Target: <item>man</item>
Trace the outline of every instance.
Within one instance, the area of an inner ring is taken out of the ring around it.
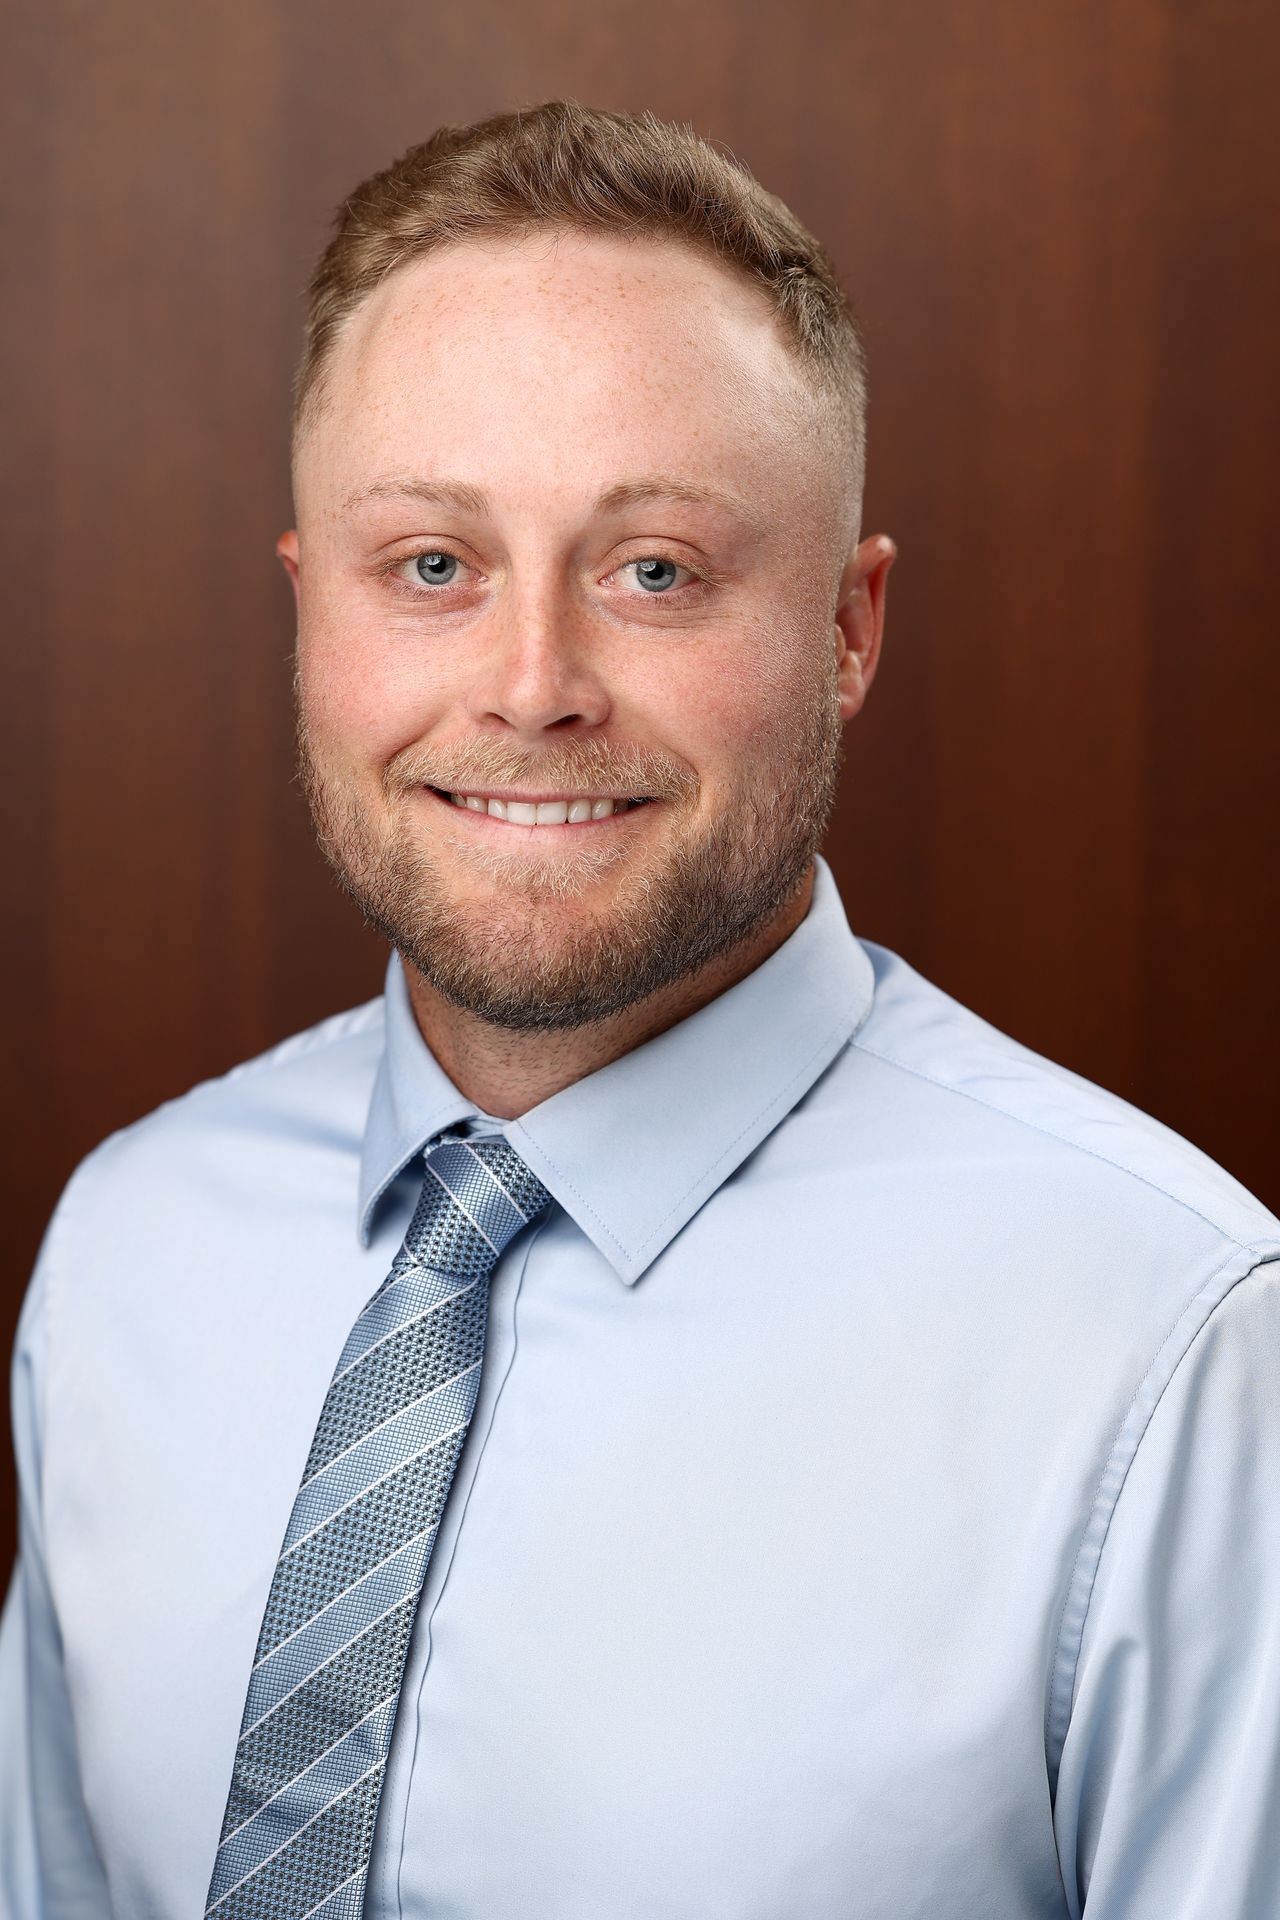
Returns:
[[[498,1920],[909,1920],[1261,1920],[1280,1911],[1280,1223],[1215,1165],[1149,1118],[996,1032],[882,948],[853,938],[820,846],[848,722],[876,673],[893,542],[860,535],[865,390],[859,337],[821,248],[746,172],[678,128],[557,103],[438,136],[353,194],[316,277],[297,398],[296,525],[278,544],[297,596],[300,759],[322,846],[341,880],[392,945],[383,998],[326,1022],[113,1136],[77,1170],[55,1214],[21,1319],[14,1376],[23,1537],[4,1625],[3,1891],[7,1916],[315,1920],[362,1915]]]

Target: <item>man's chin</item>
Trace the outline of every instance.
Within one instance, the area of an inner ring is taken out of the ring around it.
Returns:
[[[405,929],[406,937],[397,943],[403,961],[442,999],[494,1026],[513,1031],[565,1030],[613,1017],[643,995],[648,968],[632,964],[635,980],[629,991],[620,968],[608,959],[606,950],[566,927],[562,913],[554,925],[539,914],[471,928],[457,921],[446,932],[440,929]]]
[[[441,898],[435,911],[410,917],[421,927],[424,949],[444,948],[475,956],[480,965],[509,966],[514,974],[535,964],[557,968],[588,942],[610,941],[625,927],[627,918],[616,901],[593,901],[582,895],[562,895],[535,880],[510,886],[500,882],[459,898]]]
[[[484,884],[454,893],[436,870],[418,886],[403,869],[392,886],[377,889],[378,923],[422,982],[444,1000],[497,1027],[515,1031],[564,1031],[617,1017],[707,961],[732,919],[731,906],[707,875],[700,890],[680,868],[654,876],[645,862],[603,885],[566,895],[525,867],[514,885]]]

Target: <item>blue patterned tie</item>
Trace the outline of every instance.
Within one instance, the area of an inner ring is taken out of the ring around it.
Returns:
[[[551,1196],[503,1138],[446,1138],[426,1154],[423,1192],[390,1273],[356,1320],[329,1387],[274,1575],[255,1656],[206,1912],[220,1920],[359,1920],[389,1742],[418,1597],[475,1401],[484,1349],[490,1272],[508,1241],[548,1205]]]

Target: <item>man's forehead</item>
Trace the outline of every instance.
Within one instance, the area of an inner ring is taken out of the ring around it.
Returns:
[[[398,496],[487,513],[492,503],[476,496],[490,487],[510,498],[523,482],[567,481],[577,508],[604,493],[599,512],[665,497],[732,513],[741,525],[772,519],[764,498],[779,485],[807,490],[802,449],[813,440],[816,398],[759,290],[686,246],[574,235],[550,251],[545,235],[521,241],[459,243],[397,270],[352,318],[322,382],[312,439],[318,459],[301,460],[320,480],[329,510],[342,512]],[[594,288],[594,307],[577,297]]]
[[[685,245],[573,235],[548,254],[546,241],[458,242],[398,268],[353,312],[335,342],[324,383],[336,405],[422,386],[442,376],[460,384],[473,377],[512,400],[540,392],[553,402],[596,392],[608,403],[622,403],[631,383],[646,385],[653,406],[677,402],[696,413],[700,399],[725,407],[765,402],[774,410],[799,404],[809,386],[761,289]]]
[[[418,318],[437,325],[453,310],[476,304],[528,318],[531,301],[542,314],[593,319],[603,309],[643,311],[644,306],[710,309],[783,342],[774,309],[763,288],[738,269],[717,259],[709,250],[675,236],[618,234],[553,228],[526,233],[470,236],[447,242],[396,268],[354,311],[352,331],[370,333],[387,324],[401,330]],[[688,331],[698,338],[706,313]]]

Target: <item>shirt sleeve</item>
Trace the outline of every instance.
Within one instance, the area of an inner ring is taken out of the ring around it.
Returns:
[[[19,1498],[19,1550],[0,1623],[0,1920],[104,1920],[111,1906],[82,1795],[72,1711],[64,1671],[60,1633],[47,1569],[42,1504],[43,1415],[48,1335],[48,1294],[58,1215],[54,1217],[26,1296],[18,1327],[12,1366],[13,1434]]]
[[[1218,1303],[1183,1354],[1148,1422],[1113,1508],[1088,1605],[1055,1800],[1055,1830],[1071,1920],[1272,1920],[1280,1911],[1280,1262],[1253,1267]]]

